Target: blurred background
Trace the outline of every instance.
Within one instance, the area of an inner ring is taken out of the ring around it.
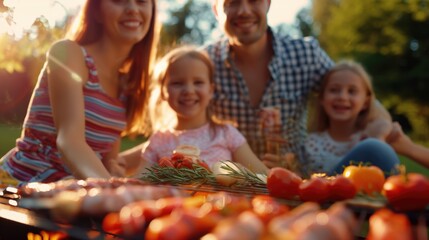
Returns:
[[[429,0],[271,0],[271,8],[269,14],[269,24],[275,31],[296,37],[313,36],[317,38],[322,46],[335,61],[346,58],[361,62],[372,77],[378,98],[393,116],[394,120],[399,121],[406,133],[416,142],[429,147],[429,59]],[[63,37],[67,29],[83,0],[0,0],[0,157],[14,146],[16,138],[20,135],[21,127],[31,93],[45,59],[45,54],[50,45]],[[204,44],[219,36],[220,32],[210,6],[210,0],[158,0],[160,19],[163,25],[161,34],[160,55],[175,45],[183,43]],[[429,170],[403,157],[402,160],[410,171],[421,172],[429,176]],[[134,139],[125,138],[122,148],[125,149],[144,141],[140,136]]]

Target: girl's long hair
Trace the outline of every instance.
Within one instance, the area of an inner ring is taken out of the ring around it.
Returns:
[[[361,130],[365,128],[368,123],[377,118],[391,119],[389,114],[376,99],[371,79],[370,77],[361,64],[351,60],[341,60],[331,69],[326,73],[322,80],[321,86],[315,99],[311,106],[313,107],[308,126],[309,132],[322,132],[329,128],[329,118],[326,112],[320,102],[324,98],[323,94],[330,78],[333,74],[339,71],[350,71],[359,76],[362,80],[365,86],[369,100],[368,107],[359,113],[356,123],[356,129]]]
[[[126,74],[127,78],[124,91],[127,100],[126,105],[127,126],[122,135],[133,134],[148,134],[150,130],[147,119],[147,115],[145,111],[147,106],[149,82],[156,54],[156,48],[158,43],[159,27],[157,20],[156,1],[152,0],[152,17],[150,21],[150,26],[146,35],[142,40],[134,45],[124,65],[124,67],[128,70]],[[96,20],[100,7],[101,0],[87,0],[82,7],[78,15],[74,21],[70,30],[67,34],[67,38],[76,42],[81,45],[85,45],[93,43],[99,40],[102,35],[103,26]]]
[[[215,84],[214,79],[214,65],[207,53],[203,50],[191,45],[184,45],[175,48],[169,52],[157,62],[152,79],[151,92],[149,103],[149,113],[153,131],[162,131],[172,129],[177,124],[176,119],[176,114],[173,109],[169,106],[167,101],[165,100],[163,91],[165,87],[167,74],[170,66],[179,60],[188,57],[199,60],[205,64],[209,70],[209,78],[210,84]],[[215,119],[212,113],[211,106],[211,101],[206,110],[206,116],[212,130],[221,123]]]

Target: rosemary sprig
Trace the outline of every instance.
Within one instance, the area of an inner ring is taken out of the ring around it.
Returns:
[[[237,181],[238,186],[239,185],[247,185],[258,186],[262,185],[265,186],[266,182],[261,179],[257,174],[242,166],[234,162],[225,162],[225,164],[222,164],[221,168],[227,171],[228,173],[222,175],[225,175],[238,179],[243,181]],[[233,166],[229,165],[232,164]]]
[[[212,173],[203,167],[202,167],[197,164],[193,164],[193,169],[186,168],[164,167],[157,165],[147,168],[147,172],[142,174],[141,180],[150,182],[155,183],[167,183],[175,185],[180,184],[189,184],[193,183],[208,184],[212,185],[216,183],[216,179]]]
[[[154,183],[178,185],[183,184],[205,184],[213,186],[219,186],[214,174],[205,168],[197,164],[193,164],[193,169],[185,168],[168,167],[156,165],[146,169],[148,170],[139,178],[144,181]],[[233,162],[224,163],[221,168],[228,173],[223,174],[240,180],[234,185],[243,186],[265,186],[266,184],[258,175],[247,169]]]

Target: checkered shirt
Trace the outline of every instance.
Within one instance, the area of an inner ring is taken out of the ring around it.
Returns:
[[[278,107],[281,112],[281,134],[288,143],[280,145],[280,153],[293,152],[302,160],[305,138],[307,134],[307,102],[311,92],[317,88],[323,75],[335,64],[330,58],[320,47],[318,43],[314,38],[308,37],[300,39],[293,39],[288,36],[280,36],[269,29],[268,31],[271,35],[274,55],[269,65],[271,77],[258,108],[252,107],[249,98],[248,89],[242,76],[232,60],[230,49],[227,38],[222,38],[216,42],[210,44],[205,47],[215,64],[215,77],[216,85],[212,109],[217,118],[235,123],[240,131],[245,136],[254,152],[259,156],[267,151],[267,141],[260,123],[260,110],[267,107]]]

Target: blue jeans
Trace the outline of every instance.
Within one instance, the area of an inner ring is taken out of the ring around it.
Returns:
[[[346,166],[353,165],[357,165],[361,162],[365,164],[366,163],[379,167],[385,174],[387,176],[397,173],[399,171],[395,168],[401,163],[396,153],[392,147],[388,144],[384,142],[374,138],[369,138],[360,142],[345,156],[342,159],[339,163],[333,170],[329,175],[341,174]]]

